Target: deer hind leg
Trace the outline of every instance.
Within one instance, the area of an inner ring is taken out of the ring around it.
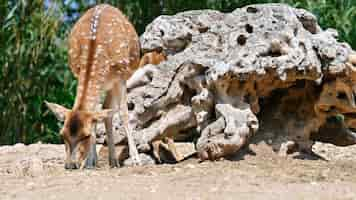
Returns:
[[[119,96],[118,101],[120,112],[120,117],[124,127],[126,134],[128,142],[129,150],[129,154],[132,160],[134,165],[141,165],[141,161],[138,152],[131,130],[129,126],[129,116],[127,102],[127,94],[126,81],[122,79],[121,79],[118,84],[115,84],[114,88],[119,91]]]
[[[109,152],[109,163],[110,167],[119,167],[119,163],[117,157],[116,158],[116,153],[114,141],[113,132],[113,125],[112,123],[113,117],[109,117],[105,119],[105,127],[106,131],[107,141]],[[112,90],[108,91],[103,105],[104,109],[110,109],[114,107],[114,97],[115,95],[116,97],[115,92],[113,88]]]

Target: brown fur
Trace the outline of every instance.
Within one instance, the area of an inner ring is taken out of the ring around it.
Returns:
[[[75,135],[79,132],[83,125],[82,126],[82,121],[80,119],[78,114],[76,112],[75,115],[74,115],[68,120],[69,122],[68,127],[69,125],[69,131],[71,136],[77,136]]]
[[[150,52],[145,54],[144,55],[141,59],[139,65],[139,67],[141,67],[145,65],[150,64],[157,65],[163,61],[165,61],[167,59],[165,55],[162,53],[154,52]]]

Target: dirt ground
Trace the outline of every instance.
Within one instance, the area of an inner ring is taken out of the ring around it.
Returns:
[[[235,160],[225,160],[214,162],[207,162],[199,163],[197,159],[192,158],[178,164],[169,164],[134,167],[124,167],[117,169],[109,169],[105,163],[99,163],[99,168],[94,170],[83,170],[67,171],[63,169],[64,146],[60,145],[35,144],[28,146],[20,145],[0,147],[0,199],[86,199],[90,200],[109,199],[296,199],[351,200],[356,199],[356,146],[343,148],[318,143],[314,147],[315,152],[324,157],[327,161],[320,159],[300,159],[299,155],[281,157],[277,155],[264,145],[251,146],[250,153],[238,155]],[[31,169],[24,169],[25,163],[32,163]]]

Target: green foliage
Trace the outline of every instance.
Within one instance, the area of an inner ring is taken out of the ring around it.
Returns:
[[[227,0],[88,0],[68,0],[64,1],[54,0],[0,0],[0,116],[0,144],[12,144],[18,142],[32,143],[39,141],[55,143],[59,143],[60,139],[57,133],[60,125],[54,117],[43,104],[44,100],[55,102],[71,108],[75,94],[76,82],[68,68],[66,40],[69,30],[73,24],[83,12],[97,3],[108,3],[120,8],[132,21],[139,33],[143,32],[146,25],[159,15],[169,15],[188,10],[199,9],[214,9],[229,12],[239,7],[259,3],[274,3],[279,2],[306,9],[314,13],[318,18],[319,22],[323,28],[335,28],[340,32],[340,41],[346,41],[356,49],[356,0]]]
[[[356,0],[325,0],[309,1],[305,0],[304,2],[300,3],[296,3],[297,6],[309,10],[314,13],[317,17],[320,25],[324,28],[333,28],[339,31],[340,40],[347,42],[356,50],[356,23],[355,25],[356,17]]]

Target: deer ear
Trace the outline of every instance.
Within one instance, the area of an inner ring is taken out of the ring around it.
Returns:
[[[65,120],[65,117],[66,115],[70,110],[60,105],[54,103],[50,103],[46,101],[45,102],[46,106],[53,112],[58,120],[63,121]]]
[[[110,117],[111,117],[115,114],[115,110],[111,109],[107,109],[97,112],[92,113],[93,115],[93,120],[97,122],[102,121],[107,118]]]

